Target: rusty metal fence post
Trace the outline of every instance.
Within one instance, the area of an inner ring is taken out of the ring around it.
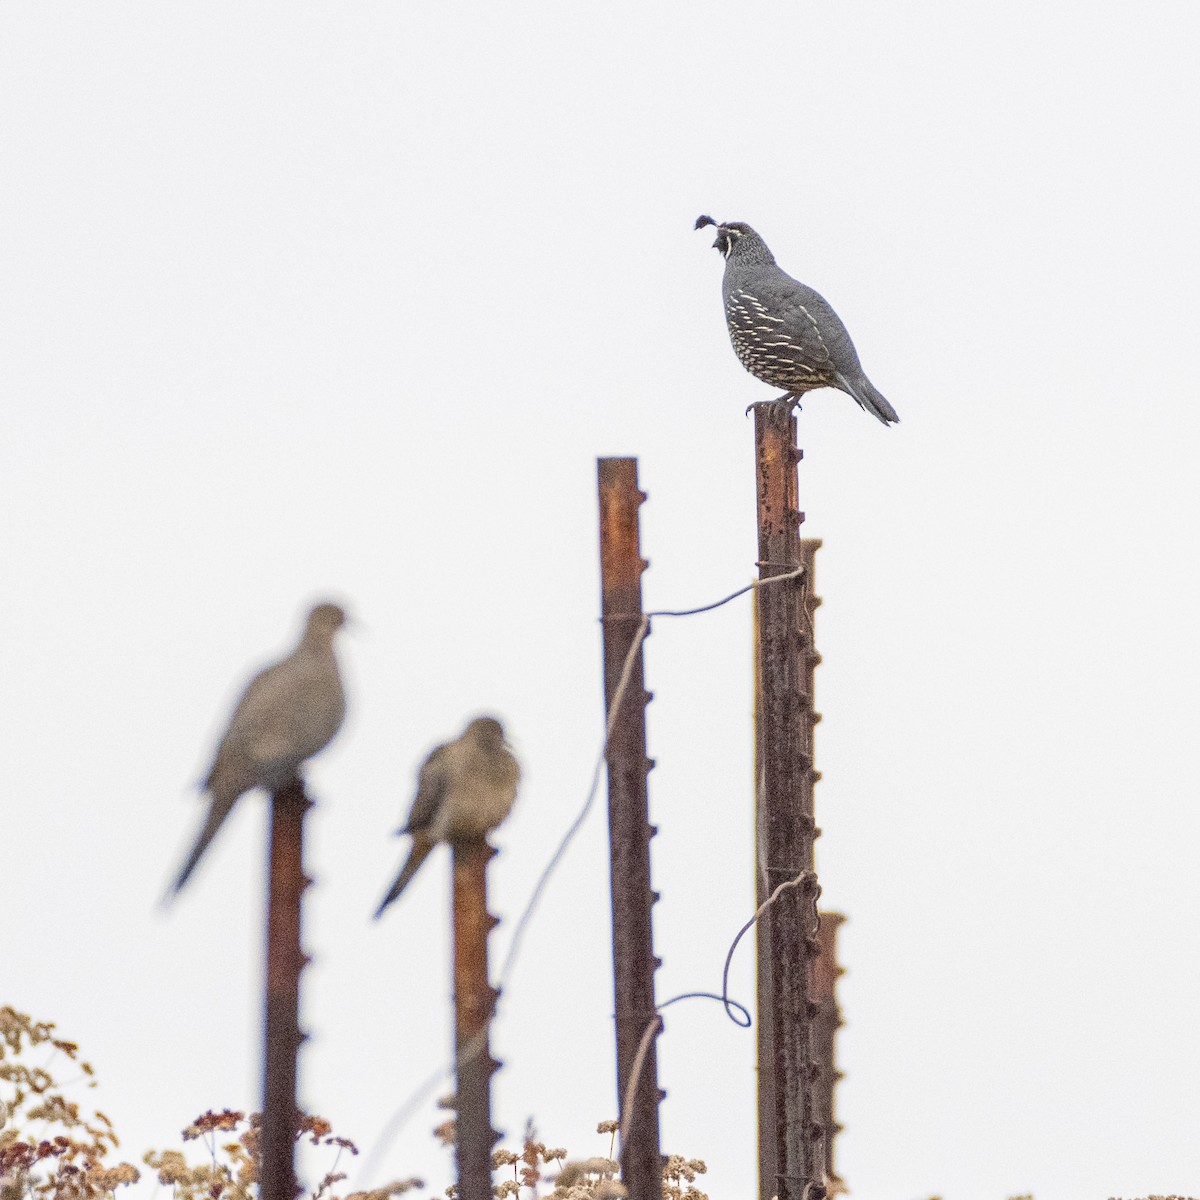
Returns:
[[[311,805],[300,778],[294,778],[272,792],[267,933],[265,1011],[264,1087],[261,1144],[261,1200],[296,1200],[295,1147],[298,1128],[297,1095],[297,1055],[304,1038],[299,1027],[299,977],[308,960],[301,947],[301,905],[303,893],[310,883],[303,872],[303,820]]]
[[[819,952],[813,979],[813,996],[818,1008],[815,1031],[815,1055],[819,1070],[816,1086],[816,1106],[818,1117],[825,1131],[825,1170],[830,1183],[839,1190],[845,1190],[843,1181],[835,1170],[834,1159],[835,1136],[841,1129],[836,1120],[835,1087],[842,1074],[836,1070],[835,1036],[842,1023],[837,997],[837,980],[843,972],[837,960],[837,930],[846,918],[841,913],[822,911],[818,934]]]
[[[487,910],[486,866],[496,852],[485,841],[460,842],[453,845],[453,883],[452,887],[455,1029],[456,1108],[457,1112],[456,1155],[459,1200],[492,1200],[492,1149],[500,1134],[491,1125],[490,1080],[500,1064],[491,1057],[488,1034],[499,993],[488,982],[487,938],[498,922]]]
[[[639,647],[607,748],[618,1098],[623,1135],[620,1150],[621,1178],[632,1200],[661,1200],[662,1184],[658,1106],[663,1095],[658,1086],[656,1039],[661,1026],[656,1010],[654,976],[660,961],[653,953],[652,906],[658,897],[651,887],[649,842],[655,831],[648,821],[647,775],[653,763],[646,756],[645,707],[650,695],[644,689],[642,653]],[[639,508],[646,497],[638,488],[636,458],[604,458],[598,459],[605,709],[611,715],[623,669],[643,623],[641,576],[647,565],[640,555]]]
[[[802,549],[798,528],[804,517],[798,507],[797,465],[803,454],[795,445],[796,418],[781,421],[772,403],[755,405],[755,440],[760,580],[795,571],[802,563],[808,568],[798,580],[756,591],[756,815],[758,896],[760,905],[782,884],[802,878],[801,886],[784,889],[756,927],[759,964],[759,1110],[760,1200],[818,1200],[825,1195],[823,1131],[815,1106],[814,1005],[810,997],[810,980],[816,955],[816,903],[813,741],[812,673],[817,661],[812,636],[812,612],[817,602],[812,590],[812,563],[818,541]]]

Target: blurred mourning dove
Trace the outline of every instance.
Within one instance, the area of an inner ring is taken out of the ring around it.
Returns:
[[[406,825],[397,832],[413,837],[409,856],[376,912],[376,918],[398,898],[437,842],[481,840],[505,819],[513,805],[520,776],[519,765],[504,740],[504,731],[499,721],[489,716],[472,720],[458,739],[435,747],[419,770],[417,791]]]
[[[302,763],[323,749],[337,733],[345,714],[345,701],[332,639],[347,617],[337,604],[321,603],[310,611],[301,640],[289,656],[259,672],[250,682],[237,705],[220,743],[203,789],[212,796],[207,819],[197,841],[170,891],[179,893],[240,795],[256,787],[277,788],[296,775]]]

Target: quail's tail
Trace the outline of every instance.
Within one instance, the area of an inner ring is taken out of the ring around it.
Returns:
[[[870,413],[886,425],[899,422],[898,415],[888,401],[874,386],[862,372],[852,378],[839,373],[838,377],[842,390],[852,396],[862,409]]]
[[[407,860],[373,916],[378,919],[387,907],[400,896],[435,845],[433,840],[420,834],[416,834]]]
[[[168,900],[181,891],[206,850],[218,832],[220,827],[232,808],[233,801],[225,802],[214,796],[203,827],[191,852],[164,899]]]

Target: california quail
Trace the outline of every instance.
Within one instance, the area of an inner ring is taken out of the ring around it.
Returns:
[[[741,222],[717,223],[709,216],[698,217],[695,228],[713,225],[718,229],[714,245],[725,257],[723,295],[727,325],[734,350],[745,368],[755,377],[786,391],[776,402],[790,409],[804,392],[830,386],[849,394],[859,405],[886,425],[900,420],[894,409],[867,378],[845,326],[822,296],[783,272],[763,240],[751,227]]]

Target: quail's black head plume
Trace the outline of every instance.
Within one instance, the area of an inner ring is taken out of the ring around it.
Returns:
[[[718,231],[713,245],[726,258],[723,292],[726,320],[733,347],[744,367],[756,377],[784,391],[778,402],[792,406],[803,393],[825,386],[842,390],[885,425],[899,421],[896,411],[866,377],[845,326],[820,294],[784,273],[757,232],[742,222],[717,222],[705,215],[696,220],[696,230],[712,224]]]

